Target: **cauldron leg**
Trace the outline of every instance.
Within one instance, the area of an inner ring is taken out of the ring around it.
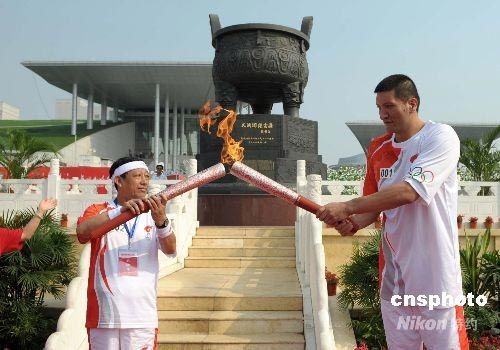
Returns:
[[[233,85],[223,81],[214,81],[215,91],[215,99],[223,108],[235,111],[236,107],[238,98],[238,93],[236,89]]]
[[[284,114],[293,117],[299,117],[299,113],[300,105],[303,101],[302,96],[303,98],[303,91],[304,89],[302,84],[298,82],[295,82],[284,86],[282,90],[283,92],[283,104]]]
[[[257,103],[251,104],[252,110],[254,114],[271,114],[271,112],[273,104],[271,103],[265,103],[259,102],[261,103]]]

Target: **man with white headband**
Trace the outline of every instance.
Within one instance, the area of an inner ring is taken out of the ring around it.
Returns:
[[[176,239],[169,221],[166,217],[165,207],[167,199],[163,194],[147,197],[147,192],[150,176],[147,165],[137,157],[123,157],[114,162],[110,169],[110,176],[117,191],[117,198],[109,203],[95,204],[88,207],[79,219],[76,232],[80,243],[91,242],[91,256],[87,295],[87,311],[86,326],[88,330],[90,348],[94,350],[145,349],[156,349],[156,342],[158,322],[156,303],[157,297],[156,292],[158,273],[158,248],[168,255],[176,254]],[[113,230],[99,236],[93,230],[127,210],[139,215]],[[142,214],[148,205],[151,211]]]

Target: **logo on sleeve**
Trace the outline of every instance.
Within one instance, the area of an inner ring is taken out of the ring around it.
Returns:
[[[410,168],[410,170],[408,174],[410,178],[417,180],[418,182],[425,183],[429,183],[433,181],[434,177],[434,176],[433,172],[429,171],[425,171],[420,167],[413,167],[415,168]]]

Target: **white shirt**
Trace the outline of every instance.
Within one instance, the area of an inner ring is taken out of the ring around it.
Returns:
[[[128,249],[128,234],[123,225],[111,231],[99,238],[91,241],[91,258],[89,270],[89,279],[87,295],[87,328],[158,328],[157,304],[158,254],[159,245],[156,235],[156,226],[149,212],[138,215],[135,231],[130,241],[132,250],[136,250],[138,257],[137,276],[119,276],[119,250]],[[79,220],[78,224],[93,216],[116,207],[114,203],[105,203],[90,206]],[[131,219],[127,224],[130,232],[135,219]]]
[[[394,209],[383,211],[386,219],[383,231],[382,244],[385,261],[381,291],[381,297],[389,301],[393,295],[426,295],[437,295],[441,298],[443,292],[457,299],[462,293],[462,287],[457,226],[456,224],[458,183],[456,170],[460,152],[460,143],[457,135],[450,126],[428,121],[420,131],[408,140],[398,143],[394,141],[394,136],[374,139],[374,149],[370,152],[368,161],[369,173],[367,181],[376,182],[377,190],[406,180],[421,197],[414,202]],[[440,305],[445,308],[454,305]],[[368,185],[365,181],[365,190]]]

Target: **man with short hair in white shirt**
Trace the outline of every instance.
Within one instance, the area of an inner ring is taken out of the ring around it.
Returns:
[[[154,172],[152,172],[151,179],[154,180],[163,180],[167,179],[167,175],[164,171],[164,164],[163,162],[159,162],[156,166],[156,168]]]
[[[372,140],[367,155],[367,172],[362,196],[346,202],[330,203],[320,208],[316,214],[319,219],[334,227],[343,235],[353,235],[357,230],[373,223],[382,211],[384,218],[381,241],[380,289],[382,313],[387,342],[389,349],[421,349],[423,344],[428,349],[468,349],[468,344],[462,307],[453,302],[462,296],[461,275],[457,228],[456,224],[458,183],[456,170],[459,158],[460,144],[458,137],[450,126],[422,120],[419,116],[420,98],[414,82],[408,76],[397,74],[384,79],[375,87],[376,103],[380,117],[388,133]],[[401,300],[414,298],[420,301],[442,295],[449,296],[434,307],[421,303],[410,305],[401,304]]]
[[[157,299],[156,291],[158,275],[158,249],[168,255],[176,254],[176,240],[170,223],[166,216],[165,207],[167,199],[164,194],[147,197],[147,192],[150,176],[147,166],[141,159],[130,157],[117,159],[110,169],[110,176],[117,191],[117,198],[113,202],[90,205],[79,220],[76,231],[80,243],[91,242],[91,253],[87,294],[87,311],[86,326],[88,330],[90,349],[95,350],[145,349],[157,349],[157,336],[158,320],[156,303]],[[137,216],[126,223],[103,235],[96,234],[95,229],[125,211],[132,211]],[[150,209],[149,213],[143,213],[147,203]]]

